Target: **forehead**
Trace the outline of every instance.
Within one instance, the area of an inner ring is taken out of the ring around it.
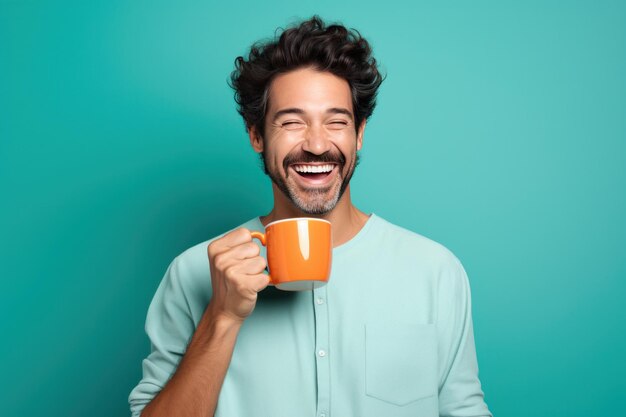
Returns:
[[[301,68],[277,76],[270,85],[268,115],[284,108],[300,108],[308,112],[322,112],[329,108],[336,107],[346,108],[352,111],[352,97],[349,84],[346,80],[331,73],[310,68]]]

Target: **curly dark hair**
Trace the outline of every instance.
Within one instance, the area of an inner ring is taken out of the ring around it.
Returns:
[[[377,91],[384,78],[380,73],[368,42],[354,29],[348,30],[345,26],[338,24],[326,25],[319,16],[314,16],[298,25],[282,31],[279,38],[255,43],[251,46],[247,61],[242,55],[235,59],[235,70],[231,73],[229,85],[235,90],[235,100],[238,105],[238,111],[244,119],[247,130],[255,126],[263,137],[270,84],[277,75],[302,67],[310,66],[321,71],[327,71],[346,80],[349,84],[351,90],[356,129],[360,127],[362,121],[371,116],[375,107]]]

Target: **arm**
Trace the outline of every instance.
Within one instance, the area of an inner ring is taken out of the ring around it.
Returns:
[[[172,263],[151,304],[146,322],[146,329],[152,344],[152,352],[143,364],[144,378],[129,396],[133,417],[186,416],[200,416],[205,417],[214,415],[219,395],[232,355],[240,326],[255,307],[258,292],[267,286],[268,278],[263,272],[266,264],[264,259],[259,256],[259,247],[252,242],[249,230],[238,229],[209,244],[208,251],[212,292],[211,299],[195,329],[190,309],[184,289],[185,271],[176,260]]]
[[[471,313],[471,297],[468,279],[465,271],[459,261],[455,257],[454,262],[456,267],[442,275],[439,285],[438,315],[439,349],[439,364],[441,378],[439,388],[439,399],[440,417],[492,417],[484,401],[484,396],[478,376],[478,370]]]
[[[164,388],[146,407],[140,417],[177,416],[212,416],[215,411],[219,394],[231,359],[241,322],[227,317],[220,317],[209,306],[203,316],[183,358],[176,372]]]

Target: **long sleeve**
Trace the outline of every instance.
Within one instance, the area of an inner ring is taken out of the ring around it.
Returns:
[[[438,316],[439,362],[440,375],[439,390],[439,410],[440,416],[451,417],[465,417],[492,416],[484,401],[484,396],[479,379],[471,312],[471,298],[468,278],[460,262],[455,258],[456,268],[443,272],[440,278],[438,292]]]
[[[180,276],[180,263],[176,258],[169,266],[155,294],[148,310],[145,327],[146,332],[151,342],[151,354],[142,362],[143,375],[142,379],[129,395],[129,403],[133,417],[138,417],[144,408],[161,390],[175,371],[186,349],[189,340],[193,334],[195,327],[190,310],[188,301],[181,285]]]

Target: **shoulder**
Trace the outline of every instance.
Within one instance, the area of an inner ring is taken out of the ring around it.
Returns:
[[[461,263],[454,253],[442,244],[436,241],[418,233],[390,222],[378,216],[374,219],[376,232],[373,238],[380,240],[380,247],[389,252],[395,253],[399,256],[404,256],[420,263],[428,265],[433,268],[440,269],[455,269],[462,268]]]
[[[458,257],[449,249],[441,243],[415,232],[394,224],[379,217],[376,223],[377,232],[372,235],[373,240],[378,239],[377,247],[384,254],[384,258],[392,270],[409,273],[411,282],[415,285],[423,285],[446,297],[452,296],[463,296],[469,289],[469,283],[466,271]]]
[[[381,223],[379,227],[382,231],[380,235],[382,237],[384,250],[391,251],[388,255],[393,261],[396,266],[403,265],[405,270],[411,270],[411,277],[420,277],[412,281],[416,285],[424,284],[436,294],[443,306],[448,304],[452,300],[463,302],[469,297],[469,282],[467,274],[459,258],[449,249],[442,244],[420,234],[378,218]]]

